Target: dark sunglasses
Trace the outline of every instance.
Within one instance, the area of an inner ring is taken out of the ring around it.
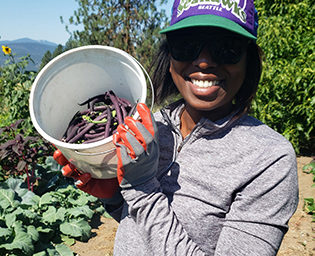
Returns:
[[[214,62],[218,64],[234,64],[238,63],[245,52],[250,41],[250,40],[240,36],[228,34],[210,35],[191,34],[192,33],[178,34],[173,34],[167,35],[167,41],[169,49],[171,55],[175,60],[184,62],[196,60],[205,46],[210,54]]]

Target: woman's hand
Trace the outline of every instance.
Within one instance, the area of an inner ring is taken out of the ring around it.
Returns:
[[[125,125],[119,125],[117,129],[117,133],[113,135],[113,141],[116,147],[118,160],[117,173],[118,182],[122,188],[130,188],[146,182],[155,176],[157,170],[159,158],[159,148],[157,140],[157,128],[152,114],[147,106],[141,102],[137,106],[137,110],[140,116],[140,120],[136,120],[131,117],[125,117]]]
[[[54,153],[53,157],[60,165],[64,166],[62,169],[62,173],[64,176],[73,178],[76,182],[75,183],[76,187],[85,192],[96,197],[104,199],[110,199],[114,197],[115,193],[119,192],[119,186],[117,178],[107,179],[98,179],[92,178],[90,173],[81,173],[77,170],[75,166],[68,161],[61,152],[58,148]]]

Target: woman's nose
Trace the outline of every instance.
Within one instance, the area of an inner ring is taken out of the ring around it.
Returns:
[[[193,65],[195,65],[203,69],[206,69],[212,67],[212,68],[217,66],[218,65],[213,59],[207,47],[204,47],[197,58],[193,61]]]

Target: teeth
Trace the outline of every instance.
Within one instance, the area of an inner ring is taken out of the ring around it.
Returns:
[[[193,84],[199,86],[197,87],[201,87],[205,88],[210,87],[214,85],[218,85],[219,83],[219,81],[212,81],[202,80],[198,80],[192,79],[192,82]]]

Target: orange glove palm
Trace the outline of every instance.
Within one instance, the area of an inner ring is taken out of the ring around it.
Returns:
[[[75,184],[77,188],[89,194],[99,198],[103,198],[107,199],[112,198],[119,189],[119,185],[117,179],[118,178],[106,179],[98,179],[92,178],[90,173],[81,173],[77,170],[75,166],[68,161],[61,152],[58,148],[54,153],[53,157],[57,162],[59,164],[63,166],[62,170],[62,174],[67,177],[70,177],[76,180]]]
[[[154,177],[157,171],[159,156],[159,148],[157,140],[157,128],[153,117],[149,109],[145,104],[139,103],[137,106],[137,110],[140,116],[140,120],[136,120],[131,117],[125,117],[125,125],[118,125],[117,132],[113,137],[113,141],[116,146],[118,161],[117,172],[117,176],[119,183],[122,188],[129,188],[144,183]]]

